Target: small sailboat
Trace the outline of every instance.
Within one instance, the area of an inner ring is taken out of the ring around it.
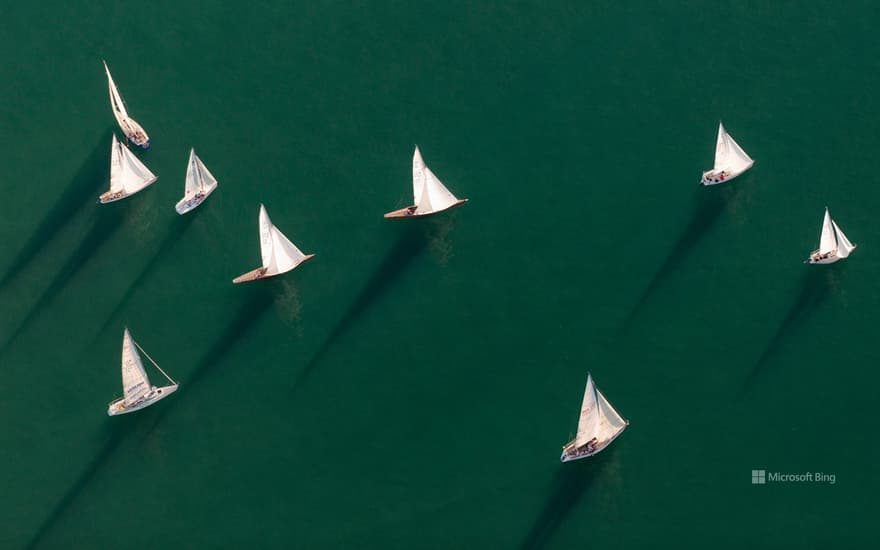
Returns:
[[[567,462],[595,455],[609,445],[628,425],[628,421],[622,418],[605,397],[596,387],[589,373],[581,409],[577,434],[575,438],[564,446],[561,457],[561,462]]]
[[[830,216],[828,208],[826,206],[824,216],[822,232],[821,232],[819,248],[811,253],[807,262],[813,264],[829,264],[848,257],[852,250],[856,248],[856,245],[852,244],[836,223]]]
[[[105,60],[103,61],[108,82],[111,105],[114,115],[119,125],[127,139],[136,145],[145,149],[149,148],[150,144],[150,140],[144,128],[128,115],[124,102],[115,84]]]
[[[191,148],[185,183],[185,193],[182,199],[176,204],[175,209],[177,213],[182,215],[199,206],[207,197],[212,192],[217,188],[218,182],[201,160],[195,153],[194,148]]]
[[[413,158],[413,185],[414,205],[384,214],[384,218],[410,217],[430,215],[462,204],[469,199],[459,199],[451,193],[424,163],[418,146],[416,146]]]
[[[293,269],[302,263],[313,258],[315,254],[305,254],[299,249],[276,227],[272,223],[264,206],[261,203],[259,217],[259,224],[261,243],[262,266],[239,276],[233,279],[233,283],[247,282],[284,273]]]
[[[110,403],[108,409],[108,415],[112,416],[137,411],[153,404],[177,390],[178,384],[166,374],[132,338],[127,328],[124,331],[122,351],[122,378],[124,397]],[[138,349],[142,352],[149,360],[169,381],[170,385],[159,387],[151,385],[145,370]]]
[[[124,142],[120,142],[114,133],[112,139],[110,169],[110,189],[98,197],[101,204],[120,200],[140,191],[154,182],[157,178],[128,148]]]
[[[746,171],[754,164],[754,160],[742,149],[726,131],[721,122],[719,127],[716,145],[716,151],[713,169],[703,173],[701,181],[702,185],[712,185],[731,180]]]

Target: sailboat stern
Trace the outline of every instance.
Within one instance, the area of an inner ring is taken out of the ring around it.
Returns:
[[[267,268],[263,267],[260,267],[243,274],[233,279],[233,283],[235,284],[254,281],[265,277],[266,275]]]

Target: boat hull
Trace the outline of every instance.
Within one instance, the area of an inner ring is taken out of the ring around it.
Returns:
[[[98,202],[102,204],[106,204],[112,202],[124,199],[134,195],[142,191],[148,187],[155,182],[157,178],[151,181],[146,185],[142,188],[130,193],[123,191],[115,193],[108,191],[99,196]]]
[[[823,258],[819,252],[819,249],[812,252],[807,260],[807,263],[812,264],[832,264],[844,258],[837,257],[836,251],[831,253],[829,256]]]
[[[752,167],[753,161],[745,168],[735,173],[726,173],[724,174],[718,173],[714,170],[710,170],[703,173],[700,183],[701,185],[708,186],[715,185],[728,182],[734,179]]]
[[[114,112],[117,121],[127,140],[133,144],[144,149],[148,149],[150,146],[150,139],[143,127],[133,119],[129,117],[125,117],[116,112]]]
[[[110,403],[107,413],[110,416],[125,414],[137,411],[152,405],[170,395],[178,389],[178,384],[161,387],[153,387],[152,391],[143,399],[137,403],[128,407],[124,406],[124,397]]]
[[[386,218],[411,218],[429,216],[461,205],[468,201],[468,199],[460,199],[455,203],[445,208],[426,212],[416,212],[416,206],[414,205],[386,213],[383,217]]]
[[[260,267],[236,277],[232,282],[235,284],[254,281],[283,274],[293,270],[314,257],[316,254],[307,254],[299,264],[288,270],[276,273],[268,274],[265,267]]]
[[[194,197],[190,199],[184,197],[176,204],[175,209],[178,214],[183,215],[193,210],[203,203],[216,187],[215,187],[202,194],[199,198]]]
[[[574,440],[570,442],[563,447],[563,451],[560,457],[560,461],[564,463],[573,461],[593,456],[605,449],[613,441],[622,434],[628,424],[625,427],[619,431],[610,438],[596,445],[591,451],[585,452],[577,452],[574,448],[575,441]]]

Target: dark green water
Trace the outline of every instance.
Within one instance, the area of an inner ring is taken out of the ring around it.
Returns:
[[[5,548],[206,547],[251,548],[643,548],[663,543],[692,548],[868,547],[876,543],[878,347],[877,172],[880,58],[872,3],[683,2],[674,7],[599,2],[544,3],[278,3],[188,5],[156,2],[23,3],[0,8],[1,143],[0,354],[5,396],[0,401],[0,546]],[[107,183],[111,117],[101,59],[106,58],[132,114],[149,131],[154,147],[140,156],[160,179],[133,198],[101,207],[94,202]],[[123,325],[181,385],[179,393],[137,414],[108,419],[105,404],[120,392],[119,353]],[[609,449],[592,460],[560,465],[559,449],[573,431],[587,370],[632,425]],[[259,263],[256,217],[261,201],[281,229],[316,259],[284,277],[234,287],[229,280]],[[383,220],[381,213],[409,204],[411,148],[417,142],[432,170],[469,204],[426,220]],[[731,185],[699,189],[699,174],[710,167],[719,118],[757,164]],[[175,214],[191,145],[221,182],[204,206],[183,219]],[[858,248],[846,262],[816,268],[800,263],[816,245],[825,204]],[[834,473],[837,483],[750,483],[752,470]]]

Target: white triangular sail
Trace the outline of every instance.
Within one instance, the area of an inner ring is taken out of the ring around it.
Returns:
[[[111,106],[118,123],[122,126],[124,125],[124,120],[129,118],[124,102],[118,90],[107,66],[106,61],[103,62],[108,80],[109,93],[111,102]]]
[[[151,385],[143,366],[141,358],[138,352],[127,328],[124,332],[122,354],[122,379],[124,395],[124,405],[130,406],[136,403],[144,397],[151,389]]]
[[[719,123],[719,129],[716,144],[716,154],[714,170],[726,170],[730,172],[732,176],[738,175],[747,169],[754,163],[753,159],[749,156],[725,130],[722,123]]]
[[[425,189],[425,165],[418,146],[416,146],[413,157],[412,165],[413,179],[413,185],[414,205],[420,206],[422,203],[423,194]]]
[[[192,147],[189,159],[187,172],[186,176],[185,191],[187,195],[194,195],[199,193],[208,194],[217,186],[217,180],[211,173],[200,159],[195,153]]]
[[[594,438],[598,436],[597,429],[600,420],[599,401],[596,388],[590,374],[588,378],[583,398],[580,414],[577,433],[575,440],[575,447],[577,448],[586,444]]]
[[[124,191],[127,196],[141,190],[155,181],[156,177],[124,144],[118,140],[114,133],[112,146],[111,157],[110,191],[115,192]]]
[[[261,205],[259,220],[261,240],[261,253],[266,276],[275,275],[289,271],[304,261],[308,257],[290,241],[278,228],[273,225],[264,206]]]
[[[713,170],[718,171],[727,167],[727,162],[729,150],[726,138],[727,135],[722,123],[719,123],[719,128],[716,143],[716,149]]]
[[[429,168],[425,165],[418,147],[415,147],[413,159],[413,185],[414,203],[417,207],[414,213],[422,214],[444,210],[458,203],[459,199],[453,195]]]
[[[839,258],[846,258],[856,246],[850,242],[846,236],[835,222],[832,219],[832,223],[837,240],[837,249],[836,256]]]
[[[599,421],[597,427],[598,434],[596,436],[599,441],[607,441],[613,438],[628,425],[627,423],[600,391],[597,390],[599,409]]]
[[[823,222],[823,226],[820,238],[819,253],[823,255],[828,254],[837,249],[837,240],[830,215],[827,206],[826,208]]]
[[[122,178],[124,157],[118,140],[115,133],[112,136],[110,172],[110,193],[116,193],[123,192],[125,188]]]

